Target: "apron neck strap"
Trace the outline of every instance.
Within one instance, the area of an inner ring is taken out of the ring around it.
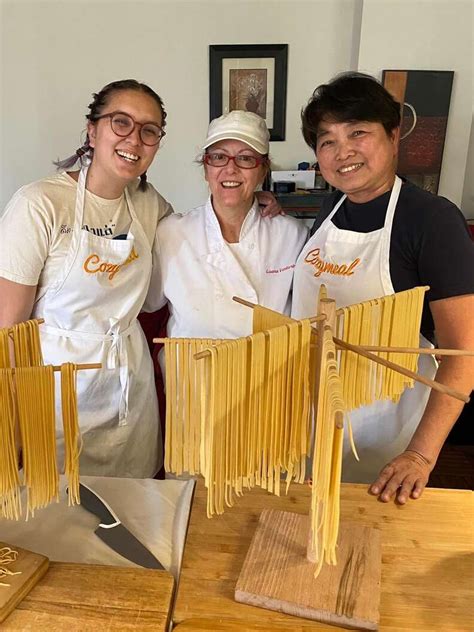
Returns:
[[[75,223],[81,230],[84,216],[85,196],[87,174],[90,167],[86,166],[81,168],[78,179],[75,202]]]

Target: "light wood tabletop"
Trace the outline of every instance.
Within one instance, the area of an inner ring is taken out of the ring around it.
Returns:
[[[174,585],[174,578],[166,571],[137,568],[129,568],[81,564],[51,563],[46,574],[1,625],[2,631],[23,630],[58,632],[84,632],[136,630],[150,630],[165,632],[168,628]]]
[[[382,535],[382,574],[381,581],[380,630],[385,632],[418,631],[469,632],[474,629],[474,553],[473,540],[474,508],[472,491],[426,489],[421,499],[409,502],[406,506],[382,503],[368,494],[366,485],[343,484],[341,498],[341,520],[379,528]],[[178,632],[191,632],[245,630],[289,630],[296,632],[311,629],[335,630],[332,626],[238,603],[233,600],[234,589],[262,509],[270,508],[305,514],[309,511],[310,491],[307,486],[292,485],[288,495],[278,498],[256,488],[237,499],[234,507],[209,520],[206,516],[206,490],[200,480],[196,489],[173,620]]]

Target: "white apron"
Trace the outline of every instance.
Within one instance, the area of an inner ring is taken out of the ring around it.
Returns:
[[[44,363],[58,364],[66,362],[83,363],[102,362],[102,370],[79,370],[77,377],[79,420],[83,441],[80,463],[81,473],[85,475],[143,478],[154,476],[162,462],[162,445],[152,363],[145,337],[137,319],[148,289],[152,263],[150,244],[136,215],[127,188],[125,194],[132,222],[126,240],[115,240],[97,236],[82,229],[87,168],[80,171],[77,188],[74,224],[70,248],[64,262],[62,278],[35,301],[34,318],[44,318],[45,324],[40,327]],[[56,381],[57,403],[56,418],[59,462],[62,468],[64,454],[64,442],[59,392],[59,372]]]
[[[342,198],[305,246],[297,262],[294,277],[292,317],[302,318],[316,314],[319,285],[326,284],[329,296],[341,307],[394,293],[390,275],[389,255],[391,234],[394,215],[402,182],[397,176],[390,197],[384,225],[381,229],[368,233],[359,233],[337,228],[331,220],[347,196]],[[405,450],[420,420],[430,393],[430,388],[416,382],[414,387],[405,391],[397,405],[387,400],[349,412],[360,460],[359,464],[353,457],[347,439],[344,443],[343,480],[347,482],[372,482],[384,466],[394,457]],[[436,363],[431,356],[420,355],[417,372],[432,379],[436,372]],[[430,343],[420,335],[420,346],[431,347]]]

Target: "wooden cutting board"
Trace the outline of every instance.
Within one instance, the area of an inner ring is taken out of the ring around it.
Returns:
[[[49,565],[49,558],[18,547],[9,545],[8,543],[0,542],[0,548],[9,547],[18,553],[17,559],[4,567],[12,572],[19,573],[15,575],[8,575],[0,580],[3,584],[8,584],[8,586],[0,586],[0,622],[3,622],[6,618],[45,574]]]
[[[50,562],[48,569],[48,558],[26,551],[18,559],[22,564],[9,565],[12,570],[35,567],[35,572],[30,574],[29,586],[20,593],[15,589],[16,598],[8,603],[9,610],[4,610],[6,618],[1,625],[1,631],[36,630],[47,630],[51,632],[95,632],[101,630],[150,630],[165,632],[169,625],[174,589],[174,580],[172,575],[166,571],[138,568]],[[6,580],[23,577],[27,574],[14,576]]]

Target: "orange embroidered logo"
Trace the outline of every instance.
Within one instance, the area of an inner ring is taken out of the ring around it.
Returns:
[[[325,261],[320,256],[320,249],[316,248],[308,252],[304,260],[315,268],[314,276],[319,277],[322,273],[326,273],[335,275],[350,276],[354,274],[354,270],[361,260],[358,258],[354,259],[351,264],[337,264]]]
[[[96,254],[91,254],[85,261],[83,265],[84,270],[89,274],[104,273],[108,274],[109,280],[112,280],[117,273],[125,266],[131,263],[139,257],[134,248],[133,247],[130,254],[124,262],[120,264],[114,264],[109,262],[101,261],[99,256]]]

